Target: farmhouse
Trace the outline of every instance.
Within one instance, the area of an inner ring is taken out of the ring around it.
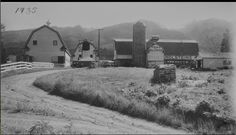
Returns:
[[[194,40],[180,40],[160,39],[160,41],[158,36],[154,36],[153,35],[151,39],[146,39],[146,34],[145,30],[146,26],[142,23],[141,22],[137,22],[133,27],[133,39],[114,39],[114,59],[118,66],[126,66],[149,67],[155,67],[156,65],[165,64],[174,64],[178,66],[192,66],[194,65],[194,61],[197,57],[199,54],[198,42]]]
[[[26,61],[35,62],[51,62],[57,65],[62,65],[66,67],[70,66],[71,56],[71,55],[68,48],[63,41],[61,36],[59,32],[50,27],[46,25],[44,25],[32,31],[27,40],[24,48],[25,50],[25,59]]]
[[[75,49],[74,53],[73,54],[73,61],[72,65],[75,66],[81,67],[85,66],[89,66],[91,63],[92,62],[97,61],[96,50],[97,52],[96,48],[93,43],[85,39],[81,42],[79,42]]]

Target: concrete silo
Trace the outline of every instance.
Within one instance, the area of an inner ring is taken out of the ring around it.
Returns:
[[[145,67],[146,63],[146,57],[145,53],[146,47],[146,26],[141,22],[139,21],[133,25],[133,41],[132,52],[133,62],[133,66],[140,67]]]

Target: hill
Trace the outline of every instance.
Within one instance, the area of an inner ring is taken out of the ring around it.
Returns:
[[[185,28],[178,30],[171,30],[166,28],[155,22],[150,21],[146,20],[140,20],[145,23],[147,29],[146,33],[148,39],[153,35],[159,35],[163,39],[193,39],[199,41],[199,47],[201,52],[208,53],[215,53],[219,51],[221,42],[223,38],[223,34],[227,28],[229,29],[232,27],[230,23],[226,21],[217,19],[206,19],[208,20],[203,20],[190,23]],[[127,23],[122,23],[110,26],[104,27],[101,33],[101,48],[103,48],[102,53],[102,57],[108,59],[113,59],[113,38],[132,38],[132,31],[134,22],[125,22]],[[92,40],[96,46],[97,44],[98,36],[98,31],[95,29],[88,29],[78,25],[73,27],[59,27],[51,26],[55,29],[60,32],[65,42],[68,46],[70,50],[73,50],[76,46],[79,40],[85,39]],[[13,47],[22,48],[32,29],[26,29],[28,30],[10,31],[6,31],[2,33],[2,38],[5,48]]]

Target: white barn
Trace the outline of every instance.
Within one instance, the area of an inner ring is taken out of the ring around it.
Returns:
[[[87,40],[83,40],[82,42],[79,42],[75,49],[74,53],[73,54],[73,60],[72,65],[80,67],[87,66],[88,66],[92,63],[90,62],[94,62],[98,60],[98,57],[96,55],[96,50],[97,52],[96,48],[93,43]]]
[[[26,42],[25,47],[25,54],[27,61],[34,62],[51,62],[55,64],[56,65],[62,65],[65,67],[71,66],[70,65],[71,59],[71,55],[68,48],[63,41],[61,36],[59,32],[50,27],[46,25],[44,25],[32,31]]]

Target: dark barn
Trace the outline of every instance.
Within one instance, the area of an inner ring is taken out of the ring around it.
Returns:
[[[177,66],[190,66],[194,64],[193,61],[199,54],[198,42],[194,40],[175,40],[161,39],[158,41],[158,45],[164,49],[164,63],[167,64],[174,64]],[[150,41],[147,42],[147,48],[150,44]]]
[[[164,63],[167,64],[174,64],[177,66],[186,66],[188,67],[193,65],[194,64],[194,60],[199,54],[198,42],[194,40],[173,40],[165,39],[161,39],[157,42],[159,46],[163,48],[164,52]],[[114,59],[116,63],[118,63],[119,66],[133,66],[132,63],[132,46],[133,42],[132,39],[114,39]],[[150,40],[146,40],[146,48],[148,48],[150,46],[151,42]]]
[[[132,47],[133,43],[128,39],[129,40],[121,39],[114,39],[114,57],[115,63],[119,66],[125,66],[127,67],[132,65]]]

